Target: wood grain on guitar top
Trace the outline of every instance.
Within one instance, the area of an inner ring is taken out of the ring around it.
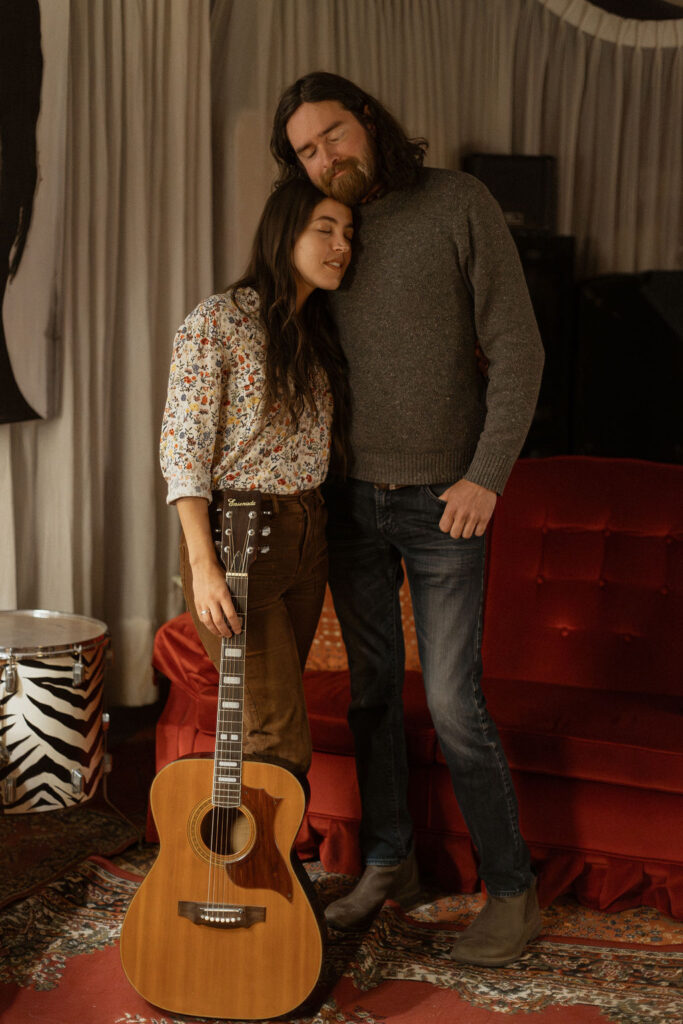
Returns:
[[[243,797],[233,838],[216,843],[210,826],[213,759],[190,757],[169,764],[156,776],[151,793],[152,810],[160,838],[160,854],[135,896],[125,918],[120,944],[123,966],[130,983],[147,1001],[168,1011],[203,1016],[257,1020],[289,1013],[307,999],[320,979],[324,939],[315,913],[291,863],[293,844],[304,813],[306,797],[295,775],[276,765],[252,761],[243,763]],[[191,920],[178,907],[189,902],[216,912],[213,926]],[[250,920],[243,925],[220,924],[243,912]]]

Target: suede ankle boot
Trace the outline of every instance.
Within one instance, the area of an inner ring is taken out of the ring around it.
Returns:
[[[485,966],[501,966],[516,960],[522,953],[527,943],[538,935],[541,930],[541,918],[536,889],[536,878],[531,885],[523,894],[511,897],[496,897],[489,895],[484,907],[475,920],[457,939],[450,954],[451,958],[463,963]]]
[[[406,909],[418,902],[420,891],[419,873],[413,849],[407,858],[396,865],[385,866],[369,865],[354,888],[348,895],[333,902],[324,910],[327,923],[338,929],[347,930],[360,927],[369,922],[379,910],[386,899],[393,899]]]

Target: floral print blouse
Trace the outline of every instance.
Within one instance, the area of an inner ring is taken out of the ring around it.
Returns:
[[[295,433],[289,416],[276,402],[262,426],[260,402],[264,387],[265,334],[258,320],[259,298],[252,288],[244,288],[236,293],[241,309],[234,302],[231,293],[215,295],[198,305],[178,330],[174,342],[167,398],[163,419],[160,452],[161,469],[168,485],[168,504],[187,496],[201,496],[210,501],[212,489],[257,489],[265,493],[286,494],[312,489],[324,481],[329,463],[333,405],[328,380],[323,370],[317,371],[312,385],[318,414],[314,415],[305,405]]]

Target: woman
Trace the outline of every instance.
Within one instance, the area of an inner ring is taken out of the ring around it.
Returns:
[[[258,555],[249,570],[243,753],[276,758],[303,773],[310,767],[311,744],[302,685],[302,671],[317,625],[326,583],[325,509],[318,488],[328,471],[331,454],[343,473],[348,411],[346,367],[323,291],[338,288],[349,262],[353,224],[349,208],[323,195],[307,181],[295,180],[279,188],[269,197],[258,225],[248,270],[226,293],[211,297],[192,312],[176,335],[161,440],[161,464],[168,486],[168,503],[176,503],[182,527],[181,574],[187,603],[209,656],[219,668],[221,638],[242,631],[210,533],[208,507],[212,490],[257,490],[268,496],[273,506],[267,552]]]

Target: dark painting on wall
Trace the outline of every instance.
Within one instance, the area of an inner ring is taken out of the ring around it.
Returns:
[[[17,274],[24,252],[31,222],[37,178],[37,156],[36,129],[39,112],[43,65],[41,46],[40,15],[38,0],[0,0],[0,167],[0,304],[1,312],[8,283]],[[39,414],[23,394],[12,367],[3,319],[0,314],[0,422],[13,422],[38,418]]]

